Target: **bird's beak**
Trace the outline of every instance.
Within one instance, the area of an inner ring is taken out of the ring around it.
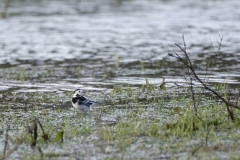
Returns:
[[[85,93],[85,91],[83,90],[81,90],[81,94]]]

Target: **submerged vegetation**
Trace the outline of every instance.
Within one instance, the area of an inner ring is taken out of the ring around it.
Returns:
[[[105,2],[99,1],[98,5],[86,0],[60,1],[39,0],[35,1],[15,1],[5,0],[1,6],[1,32],[2,40],[0,44],[1,51],[0,90],[0,142],[0,159],[139,159],[240,159],[239,149],[240,127],[239,99],[240,95],[238,69],[240,64],[234,54],[221,51],[225,46],[222,35],[215,48],[213,44],[208,45],[202,35],[212,34],[215,26],[219,25],[223,20],[227,20],[224,30],[230,35],[239,32],[236,15],[240,13],[235,9],[237,2],[230,2],[226,1],[219,3],[212,1],[205,2],[163,1],[140,2],[125,0],[120,0]],[[86,90],[85,96],[102,103],[93,107],[89,114],[79,113],[73,109],[70,100],[73,92],[77,87]],[[191,37],[196,37],[189,44],[189,50],[183,36],[183,42],[172,44],[179,32],[186,33]],[[235,51],[239,52],[238,45],[239,40],[237,37],[228,49],[236,45]],[[224,78],[233,71],[235,80]],[[220,16],[223,10],[225,16],[216,18],[216,14]],[[202,25],[198,24],[199,20],[206,22]],[[211,8],[210,12],[206,12],[206,8]],[[178,14],[171,13],[178,9]],[[189,17],[192,23],[187,23]],[[206,14],[204,17],[200,13]]]
[[[118,1],[88,6],[89,1],[73,1],[68,4],[62,3],[56,4],[49,1],[37,1],[37,5],[27,1],[20,1],[16,4],[9,0],[4,0],[0,6],[1,18],[8,21],[2,24],[2,41],[0,46],[4,53],[2,53],[0,76],[1,80],[0,99],[0,159],[64,159],[175,159],[240,159],[239,145],[240,131],[240,95],[239,82],[232,85],[227,80],[219,83],[217,78],[211,82],[211,76],[220,70],[224,72],[229,63],[239,63],[233,59],[227,64],[218,61],[218,57],[231,59],[232,54],[222,55],[223,39],[221,35],[216,48],[212,45],[205,45],[205,39],[200,46],[192,42],[190,51],[203,50],[199,56],[193,57],[189,52],[183,36],[183,45],[177,42],[175,50],[169,52],[168,58],[159,54],[165,53],[174,39],[168,37],[180,32],[191,32],[198,29],[198,34],[190,35],[196,37],[203,33],[212,34],[213,29],[209,19],[201,17],[201,21],[208,21],[199,28],[194,24],[179,25],[193,17],[192,6],[200,5],[201,10],[195,10],[196,15],[205,11],[207,7],[218,8],[214,2],[192,4],[188,5],[183,2],[179,5],[177,1],[160,3],[158,7],[156,1],[144,9],[147,3],[136,3],[130,6],[133,1]],[[101,104],[93,107],[89,113],[79,113],[72,108],[70,100],[73,90],[79,87],[88,90],[85,95],[91,99],[101,102]],[[212,17],[216,19],[227,20],[229,26],[232,20],[234,24],[231,29],[237,33],[239,27],[235,23],[237,19],[231,19],[232,14],[217,18],[209,12],[203,17]],[[183,5],[190,14],[182,13],[174,19],[173,10],[181,10]],[[158,25],[155,17],[163,18],[162,22]],[[162,41],[158,41],[158,37],[164,37]],[[214,53],[206,55],[206,50]],[[223,4],[224,12],[228,8]],[[116,12],[111,13],[111,6]],[[223,12],[218,12],[210,10],[214,14]],[[177,33],[171,32],[177,28]],[[159,17],[159,8],[162,12]],[[121,19],[118,23],[115,18]]]
[[[6,130],[6,145],[12,146],[14,148],[23,143],[35,148],[39,151],[32,154],[26,150],[23,158],[38,157],[46,158],[50,156],[67,156],[72,157],[77,156],[86,156],[91,153],[94,154],[90,146],[85,146],[87,142],[96,147],[104,147],[100,153],[106,155],[102,157],[114,158],[116,153],[128,154],[128,150],[139,152],[147,151],[149,153],[140,157],[150,157],[167,156],[164,158],[177,158],[178,153],[184,152],[186,157],[202,157],[209,156],[218,157],[216,151],[224,155],[230,152],[238,152],[238,142],[234,141],[238,138],[240,130],[238,121],[232,122],[230,118],[226,115],[227,111],[225,105],[215,99],[207,94],[200,94],[196,96],[198,105],[198,115],[195,117],[195,112],[192,106],[193,102],[189,93],[190,89],[184,87],[172,90],[168,93],[168,89],[163,89],[151,84],[146,84],[141,88],[122,87],[116,86],[109,95],[112,100],[109,104],[101,107],[94,108],[92,112],[86,116],[79,114],[74,114],[73,110],[69,111],[54,109],[28,109],[28,113],[25,113],[20,110],[18,112],[9,114],[5,110],[1,114],[3,127],[11,121],[11,125],[18,127],[19,133],[15,135],[15,131]],[[56,151],[52,150],[48,151],[44,149],[46,145],[53,148],[58,146],[62,142],[62,151]],[[66,150],[70,147],[84,148],[84,151],[73,154],[71,150]],[[12,149],[10,146],[10,149],[5,149],[4,152],[6,157]],[[142,91],[147,85],[151,86],[149,90]],[[47,101],[42,94],[43,99],[41,104]],[[56,105],[60,102],[48,102]],[[237,109],[234,114],[239,115]],[[25,114],[19,117],[19,113]],[[168,96],[172,91],[172,96]],[[135,158],[139,157],[136,153]],[[71,141],[77,141],[76,144]],[[232,156],[230,153],[227,157]]]
[[[226,84],[219,84],[211,85],[199,78],[197,71],[191,63],[189,56],[185,49],[177,45],[186,57],[184,59],[174,51],[175,55],[171,54],[169,55],[177,58],[186,66],[187,72],[186,80],[189,81],[189,85],[179,86],[169,88],[164,80],[161,84],[151,84],[147,78],[144,85],[137,87],[132,87],[131,85],[117,84],[107,93],[99,94],[96,98],[104,100],[104,104],[95,108],[87,115],[77,113],[70,108],[71,104],[64,108],[63,101],[68,100],[72,92],[67,91],[62,94],[60,99],[55,93],[31,93],[9,94],[8,100],[3,104],[1,104],[1,125],[4,130],[5,144],[0,159],[10,156],[21,145],[30,146],[36,150],[33,154],[28,150],[20,151],[24,156],[20,158],[39,159],[44,159],[50,157],[82,157],[93,156],[96,154],[101,154],[101,159],[128,158],[151,158],[176,159],[179,157],[191,158],[196,157],[206,159],[210,157],[215,158],[227,158],[238,159],[240,155],[232,153],[237,153],[239,144],[238,139],[240,131],[239,118],[240,112],[237,106],[239,105],[239,90],[232,89]],[[22,70],[16,74],[15,78],[22,81],[29,79],[25,70]],[[15,104],[22,101],[27,102],[23,99],[29,99],[27,105],[15,107]],[[42,76],[47,77],[53,73],[47,69]],[[78,66],[76,75],[78,78],[81,70]],[[200,81],[200,85],[193,85],[195,80]],[[1,74],[7,74],[7,70],[3,70]],[[10,127],[8,127],[13,125],[17,132]],[[14,103],[14,107],[8,104],[6,103]],[[97,96],[92,94],[87,94],[87,96]],[[144,69],[142,62],[140,69]],[[130,152],[135,152],[136,154],[130,155]],[[56,152],[54,148],[59,148]],[[206,68],[211,71],[212,69]]]

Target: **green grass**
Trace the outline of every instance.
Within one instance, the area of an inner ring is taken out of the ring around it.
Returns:
[[[95,108],[88,115],[78,114],[72,110],[61,110],[57,107],[61,103],[55,93],[22,93],[18,94],[15,101],[20,102],[24,101],[24,97],[31,98],[31,102],[35,104],[33,109],[29,108],[28,111],[19,109],[17,112],[10,108],[2,109],[1,115],[2,119],[0,124],[2,128],[6,128],[6,124],[10,125],[17,130],[19,134],[15,134],[10,128],[9,135],[12,137],[10,141],[14,144],[18,143],[19,138],[27,131],[23,126],[30,125],[32,120],[37,117],[42,124],[46,133],[49,135],[49,141],[44,141],[42,137],[43,133],[38,126],[38,134],[37,147],[43,148],[47,145],[51,148],[47,151],[43,151],[45,155],[40,158],[44,159],[48,159],[48,153],[54,155],[55,148],[65,148],[64,153],[72,154],[71,149],[79,145],[87,146],[91,144],[95,146],[102,146],[103,150],[95,150],[93,154],[101,154],[108,155],[110,159],[117,155],[116,150],[120,155],[129,154],[136,151],[136,154],[132,153],[132,157],[138,157],[137,152],[142,151],[149,152],[153,156],[156,150],[169,154],[172,159],[177,158],[178,153],[185,153],[185,158],[193,158],[208,159],[209,157],[216,158],[222,154],[233,159],[237,159],[239,155],[234,156],[229,153],[237,153],[238,149],[240,134],[239,120],[232,122],[229,118],[227,114],[225,105],[217,101],[212,97],[207,94],[196,94],[196,101],[198,108],[196,115],[191,97],[187,88],[163,89],[149,83],[146,78],[146,83],[141,87],[136,87],[117,85],[113,88],[109,95],[110,104]],[[40,154],[26,152],[22,158],[39,159]],[[89,154],[87,150],[92,150],[88,147],[77,155],[80,156],[86,156]],[[60,139],[55,137],[59,134],[59,130],[63,131],[63,143],[59,143]],[[24,142],[24,146],[29,146],[32,140],[30,135]],[[53,108],[43,108],[39,107],[42,103],[54,106]],[[107,117],[114,121],[114,124],[110,124],[101,118]],[[71,96],[72,92],[65,92],[63,99],[67,99]],[[240,115],[239,111],[235,110],[235,115]],[[98,116],[100,111],[102,111],[102,116]],[[225,89],[223,85],[218,88]],[[145,158],[150,156],[150,154],[146,154]],[[88,95],[92,93],[85,93]],[[99,99],[104,98],[100,96]],[[19,114],[25,116],[18,116]],[[113,148],[110,150],[106,148]]]

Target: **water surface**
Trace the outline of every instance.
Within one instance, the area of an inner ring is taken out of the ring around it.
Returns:
[[[168,53],[177,53],[182,54],[175,44],[183,45],[182,36],[184,34],[188,53],[198,73],[203,79],[207,77],[210,83],[226,83],[238,87],[240,79],[239,73],[240,63],[239,33],[240,23],[240,3],[234,0],[226,1],[177,1],[173,0],[167,1],[146,1],[142,0],[130,1],[106,1],[97,1],[28,1],[10,2],[6,17],[0,20],[0,87],[1,111],[7,106],[11,109],[31,108],[34,104],[35,108],[44,108],[57,115],[53,109],[69,101],[73,90],[80,88],[87,90],[92,97],[100,100],[109,93],[114,86],[122,85],[126,87],[140,87],[146,83],[146,77],[151,84],[161,85],[163,77],[169,87],[187,84],[183,76],[185,72],[184,67],[176,59],[169,57]],[[211,62],[212,72],[206,71],[205,61]],[[139,151],[140,157],[150,156],[149,151]],[[60,118],[72,112],[72,110],[61,114]],[[51,96],[58,99],[55,102],[51,101]],[[42,93],[46,94],[46,99],[42,98]],[[27,117],[30,115],[22,114]]]

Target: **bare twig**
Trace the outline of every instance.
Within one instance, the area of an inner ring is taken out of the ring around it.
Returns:
[[[194,78],[196,80],[199,82],[200,82],[204,89],[209,91],[216,96],[226,105],[228,113],[231,118],[232,121],[236,120],[235,119],[233,112],[230,108],[230,107],[240,109],[240,107],[229,102],[224,98],[218,92],[211,88],[199,78],[195,71],[195,70],[187,53],[185,48],[186,46],[184,38],[183,37],[184,48],[180,46],[177,44],[175,44],[184,54],[186,58],[186,60],[185,60],[174,51],[175,55],[171,54],[168,55],[178,59],[181,62],[190,70],[191,74]]]
[[[36,117],[35,119],[38,123],[43,133],[43,136],[42,136],[45,141],[49,139],[48,134],[46,134],[43,128],[41,123],[40,122]]]
[[[8,136],[9,138],[8,131],[8,126],[7,126],[5,138],[5,141],[3,155],[7,154],[6,153],[6,151],[8,143]]]
[[[194,106],[195,114],[197,117],[197,109],[195,97],[195,93],[193,89],[192,77],[191,79],[190,77],[191,82],[190,87],[192,95],[193,104]]]
[[[197,108],[195,98],[195,93],[193,89],[193,85],[192,80],[193,82],[191,71],[190,67],[189,69],[188,68],[188,73],[190,80],[190,87],[192,95],[193,104],[194,106],[195,114],[197,117]],[[186,63],[190,65],[189,66],[191,67],[192,65],[191,61],[187,53],[187,50],[184,36],[183,34],[182,36],[184,47],[185,48],[179,48],[183,51],[184,51],[186,58],[187,63],[186,61]]]
[[[6,149],[8,137],[8,130],[7,128],[6,139],[4,149],[3,155],[0,156],[0,160],[2,160],[9,156],[12,153],[24,142],[29,135],[33,133],[34,135],[33,134],[33,139],[31,143],[31,146],[34,147],[36,146],[38,136],[37,129],[37,124],[39,124],[42,131],[44,135],[43,136],[44,140],[47,140],[48,139],[48,135],[44,132],[43,128],[40,122],[36,117],[32,122],[32,125],[27,128],[26,132],[22,138],[20,138],[19,142],[11,149],[7,151]]]
[[[208,66],[209,67],[212,65],[209,76],[208,77],[206,81],[208,81],[210,77],[210,76],[212,73],[214,69],[214,65],[211,64],[214,64],[214,61],[215,63],[220,53],[222,46],[223,36],[221,36],[219,32],[218,33],[220,40],[219,42],[218,40],[218,50],[216,51],[212,41],[210,38],[211,44],[212,49],[215,54],[214,59],[213,57],[213,61],[212,59],[207,66],[206,72],[210,71],[208,70]]]
[[[35,147],[37,143],[38,134],[37,131],[38,127],[37,129],[37,121],[35,118],[33,121],[33,127],[32,125],[33,129],[32,127],[33,133],[33,139],[31,145],[31,147]]]
[[[35,124],[33,123],[31,127],[27,130],[24,136],[19,140],[18,144],[17,144],[11,149],[6,152],[1,157],[0,155],[0,160],[2,160],[6,158],[7,157],[12,153],[22,144],[32,131],[32,129],[33,129]]]
[[[197,152],[203,145],[203,142],[202,142],[196,146],[195,149],[194,148],[191,152],[191,156],[194,156]]]
[[[28,135],[31,133],[27,132],[26,133],[22,138],[17,145],[4,154],[5,155],[0,156],[0,160],[2,160],[6,158],[7,157],[19,147],[24,141],[28,136]]]

